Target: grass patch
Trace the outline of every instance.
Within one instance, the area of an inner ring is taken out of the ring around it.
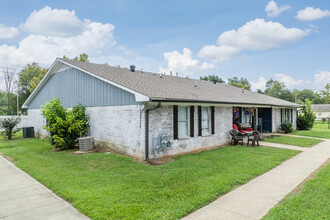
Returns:
[[[330,129],[323,129],[317,128],[313,128],[310,130],[297,130],[290,134],[296,135],[312,137],[325,138],[330,139]]]
[[[280,204],[274,207],[263,219],[267,220],[270,219],[281,219],[285,220],[290,219],[330,219],[330,164],[329,164],[317,173],[316,177],[306,182],[300,193],[296,194],[290,195],[280,202]]]
[[[303,136],[314,137],[330,139],[330,129],[328,129],[328,125],[327,122],[323,123],[318,121],[315,121],[312,129],[310,130],[297,130],[290,134]]]
[[[174,162],[160,166],[153,166],[138,163],[127,157],[113,154],[105,154],[99,153],[76,155],[69,151],[56,152],[50,151],[51,147],[47,140],[23,139],[17,139],[12,141],[0,140],[0,151],[16,160],[16,165],[44,184],[56,193],[70,202],[80,211],[94,219],[178,219],[199,208],[204,206],[223,194],[278,165],[285,160],[299,153],[291,150],[271,148],[248,148],[244,146],[230,146],[183,156],[177,157]]]
[[[266,142],[275,143],[291,145],[303,147],[306,147],[313,146],[321,142],[322,140],[310,138],[291,137],[289,136],[277,136],[275,137],[267,138],[263,141]]]

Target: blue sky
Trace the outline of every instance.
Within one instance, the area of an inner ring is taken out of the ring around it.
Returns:
[[[325,0],[319,1],[263,1],[259,0],[241,1],[162,1],[148,0],[132,1],[126,0],[104,1],[28,1],[0,0],[0,66],[8,66],[18,69],[28,63],[34,61],[47,68],[56,58],[65,55],[73,57],[83,52],[89,53],[91,62],[103,63],[107,62],[111,65],[128,66],[135,63],[136,68],[154,72],[179,72],[179,75],[197,78],[201,75],[215,74],[224,79],[234,76],[245,77],[253,84],[253,89],[264,88],[265,81],[272,77],[282,81],[291,89],[300,88],[320,89],[330,80],[330,2]]]

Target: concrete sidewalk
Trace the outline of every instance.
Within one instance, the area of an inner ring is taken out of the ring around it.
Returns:
[[[67,202],[58,196],[24,172],[15,166],[10,162],[1,156],[0,157],[0,219],[71,219],[89,219],[80,213]]]
[[[330,155],[330,140],[324,140],[324,141],[311,148],[304,148],[303,152],[292,158],[284,162],[280,165],[234,190],[221,197],[208,205],[192,213],[184,218],[185,220],[194,219],[198,220],[207,219],[231,219],[261,219],[273,207],[294,189],[326,161],[327,161]],[[272,147],[283,147],[276,144]],[[266,144],[270,147],[270,142]]]

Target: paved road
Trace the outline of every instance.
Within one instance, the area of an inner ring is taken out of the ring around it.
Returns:
[[[41,219],[45,220],[46,219],[89,219],[80,213],[67,202],[56,195],[54,193],[8,161],[0,155],[0,219],[32,219],[36,220]]]
[[[273,207],[317,169],[330,158],[330,140],[326,140],[310,148],[305,148],[293,147],[297,150],[301,149],[303,152],[285,162],[273,169],[221,197],[210,204],[192,213],[184,218],[185,220],[224,219],[228,219],[232,220],[237,219],[261,219]],[[289,146],[280,146],[274,143],[273,147],[287,148]],[[267,143],[267,147],[272,144]]]

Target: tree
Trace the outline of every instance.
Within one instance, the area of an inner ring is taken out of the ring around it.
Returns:
[[[78,60],[84,62],[89,62],[89,58],[88,60],[89,56],[85,53],[83,53],[79,55],[79,59],[78,56],[74,57],[73,60]],[[64,55],[63,58],[65,59],[69,59]]]
[[[35,87],[32,90],[30,84],[34,77],[36,79],[40,77],[46,71],[48,71],[46,69],[42,69],[37,63],[33,62],[34,63],[28,64],[22,69],[18,75],[19,79],[18,78],[18,83],[19,103],[21,107],[22,105],[30,95],[34,89]],[[34,87],[34,82],[33,85]]]
[[[251,90],[251,85],[247,79],[242,77],[243,78],[238,79],[238,77],[234,77],[232,78],[228,78],[228,84],[236,87],[243,88],[247,90]]]
[[[300,91],[298,90],[293,90],[292,92],[293,94],[291,95],[295,96],[298,103],[304,103],[306,99],[313,100],[319,99],[318,98],[319,96],[316,92],[315,94],[312,90],[306,89],[304,89]]]
[[[327,83],[323,90],[322,89],[320,93],[322,97],[321,100],[322,104],[330,104],[330,83]]]
[[[289,89],[288,90],[284,84],[285,83],[280,82],[276,80],[271,79],[267,81],[266,84],[265,94],[270,96],[278,98],[292,102],[294,102],[294,97]]]
[[[1,91],[0,92],[0,115],[5,115],[7,114],[6,99],[7,101],[6,94],[6,93]]]
[[[0,119],[0,128],[4,130],[4,131],[0,132],[9,139],[7,140],[11,140],[13,135],[19,131],[19,129],[15,129],[15,128],[20,122],[20,118],[18,117],[14,117],[12,118],[6,118]]]
[[[12,113],[10,111],[11,107],[10,96],[13,92],[13,87],[14,89],[15,83],[16,71],[11,69],[7,67],[3,67],[3,69],[2,71],[4,76],[6,96],[7,100],[7,114],[8,114]]]
[[[44,68],[40,71],[40,72],[38,76],[34,76],[31,80],[29,84],[29,90],[31,94],[43,78],[48,71],[48,69]]]
[[[297,120],[297,129],[300,130],[309,130],[313,127],[314,121],[316,118],[316,116],[311,107],[311,101],[307,99],[306,99],[305,103],[305,107],[302,112],[303,113],[299,112]]]
[[[224,81],[222,80],[223,79],[215,75],[207,75],[209,76],[204,76],[202,77],[201,75],[200,80],[201,80],[213,82],[220,83],[224,83]]]

